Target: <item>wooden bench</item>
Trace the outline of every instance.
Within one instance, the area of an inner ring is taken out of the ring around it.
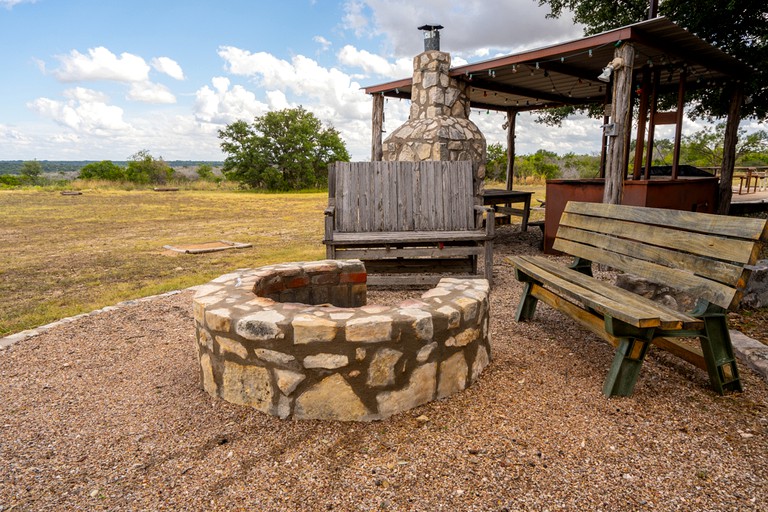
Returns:
[[[525,284],[516,315],[517,322],[531,319],[539,300],[569,315],[590,330],[618,348],[602,389],[606,396],[632,394],[642,362],[652,343],[708,371],[713,389],[722,394],[725,390],[741,391],[741,385],[726,322],[727,310],[738,305],[750,273],[750,266],[757,260],[761,244],[768,236],[767,220],[639,207],[593,203],[568,202],[562,216],[553,248],[576,258],[568,269],[543,256],[514,256],[506,259],[515,267],[516,278]],[[591,263],[598,263],[684,292],[699,301],[691,313],[676,311],[644,297],[592,277]],[[701,348],[682,342],[678,338],[699,338]]]
[[[364,261],[369,274],[368,285],[435,285],[446,271],[468,276],[478,274],[478,256],[484,255],[485,278],[492,281],[494,222],[488,222],[483,229],[483,215],[488,212],[493,219],[493,209],[482,206],[482,199],[473,192],[473,171],[471,162],[338,162],[329,167],[329,201],[326,216],[324,242],[329,259],[359,259]]]

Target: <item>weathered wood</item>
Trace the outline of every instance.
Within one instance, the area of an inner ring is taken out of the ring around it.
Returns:
[[[384,109],[384,105],[385,99],[383,94],[372,94],[372,148],[371,161],[381,161],[383,157],[383,145],[382,141],[383,137]]]
[[[638,111],[638,122],[636,138],[635,156],[633,166],[633,179],[638,180],[641,175],[643,154],[645,139],[645,134],[647,119],[650,82],[650,69],[647,64],[643,69],[643,79],[641,85],[641,90]]]
[[[326,212],[328,217],[324,239],[328,255],[338,258],[360,257],[370,260],[398,258],[419,258],[423,259],[449,257],[468,259],[474,268],[480,253],[486,258],[486,276],[492,276],[492,251],[493,227],[476,223],[476,216],[482,220],[482,212],[477,212],[475,205],[479,201],[473,195],[473,170],[471,161],[453,162],[426,161],[422,162],[363,162],[334,164],[328,174],[334,185],[329,186],[329,207]]]
[[[682,129],[682,125],[684,114],[686,82],[686,77],[687,75],[686,68],[683,68],[680,73],[678,92],[678,96],[675,125],[675,133],[673,149],[673,157],[671,178],[674,180],[678,179],[679,165],[681,147]]]
[[[617,128],[617,135],[612,137],[608,153],[604,190],[603,203],[617,204],[621,202],[623,182],[625,178],[627,169],[625,165],[627,148],[625,141],[627,137],[627,133],[631,132],[631,121],[632,72],[635,52],[632,44],[624,44],[614,51],[615,57],[622,59],[623,64],[613,72],[613,95],[611,117]]]
[[[719,198],[717,213],[723,215],[727,215],[729,210],[732,194],[731,186],[736,158],[736,147],[738,140],[738,129],[740,121],[740,112],[741,104],[744,98],[744,93],[742,87],[738,86],[732,92],[730,103],[727,116],[723,147],[723,158],[720,171]]]
[[[619,206],[597,203],[569,202],[564,211],[599,217],[612,218],[659,226],[668,226],[672,224],[682,230],[757,241],[762,240],[768,240],[768,229],[765,220],[739,217],[732,217],[703,213],[678,210],[668,210],[644,207],[623,205]]]
[[[506,138],[507,142],[506,167],[506,190],[513,190],[514,178],[515,145],[516,131],[516,122],[518,111],[516,110],[509,110],[507,113],[507,125]]]
[[[738,305],[750,273],[750,267],[757,259],[761,241],[768,239],[768,221],[761,219],[738,219],[708,214],[595,203],[571,203],[566,206],[554,245],[556,249],[574,256],[587,265],[565,268],[544,257],[517,256],[506,259],[515,267],[517,278],[526,284],[518,310],[518,320],[532,319],[538,299],[564,312],[592,331],[619,346],[604,385],[604,393],[611,396],[630,394],[649,344],[654,344],[707,371],[714,391],[740,390],[741,386],[726,323],[725,311]],[[695,311],[685,314],[591,276],[589,263],[599,263],[690,294],[699,301]],[[699,338],[701,350],[682,342],[678,338]]]

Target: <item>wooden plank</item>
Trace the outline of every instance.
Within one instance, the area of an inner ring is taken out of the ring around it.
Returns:
[[[623,304],[563,278],[546,270],[522,257],[508,257],[506,260],[522,272],[543,283],[559,295],[566,295],[575,300],[582,302],[588,307],[594,309],[604,315],[609,315],[630,325],[640,328],[658,327],[661,323],[658,313],[652,314],[642,311],[634,311]]]
[[[578,306],[537,285],[533,285],[531,294],[544,303],[566,314],[590,331],[617,348],[619,339],[605,332],[602,318],[585,311]],[[653,339],[652,343],[658,347],[675,355],[699,368],[706,370],[706,362],[700,349],[696,347],[687,346],[673,338],[658,337]]]
[[[389,224],[391,231],[396,231],[401,230],[398,209],[398,189],[399,185],[398,178],[398,173],[395,165],[391,162],[386,162],[384,165],[388,174],[389,184],[387,191],[388,196],[386,199],[387,216],[390,220]]]
[[[410,172],[397,162],[394,162],[390,164],[393,165],[397,174],[396,189],[398,209],[397,213],[398,217],[397,228],[398,231],[408,231],[414,229],[413,216],[413,172]]]
[[[742,240],[678,230],[671,227],[667,228],[660,225],[651,225],[609,218],[575,214],[568,212],[561,215],[560,225],[562,225],[639,241],[646,244],[669,248],[719,260],[744,264],[748,263],[754,246],[754,241]],[[674,226],[672,222],[665,225]]]
[[[334,235],[334,244],[341,245],[375,243],[389,243],[393,244],[400,243],[433,242],[440,243],[484,241],[488,238],[485,230],[476,230],[474,231],[416,231],[394,232],[370,232],[354,233],[336,232]]]
[[[677,111],[669,111],[667,112],[657,112],[655,116],[653,121],[655,125],[663,125],[676,124],[677,120]]]
[[[418,257],[433,258],[438,258],[461,257],[473,255],[481,255],[484,250],[482,246],[466,246],[462,247],[447,247],[440,249],[435,247],[431,248],[388,248],[384,247],[376,248],[369,247],[361,248],[341,248],[337,249],[338,254],[341,255],[346,259],[359,259],[363,260],[370,259],[395,258],[414,258]]]
[[[536,256],[518,256],[521,258],[548,271],[584,288],[589,289],[629,308],[638,312],[644,312],[648,315],[658,315],[661,321],[660,327],[664,329],[698,329],[703,328],[703,321],[696,318],[614,285],[583,274],[572,269],[555,264],[546,257]]]
[[[626,205],[613,205],[598,203],[588,203],[569,201],[566,206],[565,212],[612,218],[659,226],[674,226],[678,229],[727,237],[741,238],[755,241],[768,239],[768,220],[710,214],[705,213],[632,206]]]
[[[557,250],[574,255],[579,255],[589,260],[603,263],[615,268],[644,278],[657,283],[667,284],[698,298],[703,298],[726,309],[730,307],[735,297],[736,290],[727,286],[690,273],[686,271],[672,268],[610,252],[590,246],[562,239],[556,239],[553,247]]]
[[[612,344],[616,348],[618,345],[618,339],[605,331],[604,322],[603,318],[585,311],[582,307],[571,302],[536,284],[531,287],[531,295],[551,307],[564,313],[573,319],[593,333]]]
[[[652,340],[653,344],[692,364],[697,367],[702,369],[707,370],[707,364],[700,347],[695,347],[687,345],[674,338],[668,337],[657,337]]]
[[[743,267],[712,259],[700,257],[695,255],[662,247],[652,246],[642,242],[618,238],[599,233],[572,228],[562,224],[558,229],[557,237],[593,246],[628,256],[656,262],[666,266],[684,268],[696,274],[734,287],[739,281],[743,273]]]
[[[378,166],[378,162],[372,162],[370,175],[371,181],[372,195],[374,203],[372,225],[370,231],[386,231],[386,218],[384,212],[384,200],[383,195],[386,188],[386,178],[382,164]]]

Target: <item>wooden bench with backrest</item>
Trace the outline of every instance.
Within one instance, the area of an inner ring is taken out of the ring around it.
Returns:
[[[329,167],[329,201],[326,214],[324,242],[329,259],[359,259],[364,261],[369,274],[368,285],[424,285],[437,283],[441,273],[478,274],[478,256],[484,256],[485,278],[492,281],[494,222],[487,222],[483,228],[483,214],[494,210],[481,205],[482,200],[474,192],[472,163],[467,161],[453,162],[425,161],[421,162],[337,162]]]
[[[585,327],[613,344],[617,350],[603,387],[604,395],[631,395],[641,366],[651,343],[707,370],[713,388],[721,394],[727,390],[738,391],[742,389],[726,322],[727,310],[736,307],[740,301],[753,265],[758,258],[761,244],[768,236],[767,220],[641,207],[595,203],[568,202],[561,218],[553,248],[575,257],[570,267],[556,264],[552,259],[541,256],[514,256],[506,259],[515,267],[516,278],[525,284],[517,312],[517,322],[531,319],[539,300],[571,316]],[[689,314],[678,311],[592,276],[591,263],[598,263],[686,293],[699,302]],[[683,342],[680,338],[699,338],[700,347]]]

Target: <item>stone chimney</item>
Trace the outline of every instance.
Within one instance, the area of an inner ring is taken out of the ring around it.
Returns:
[[[414,58],[414,69],[409,120],[392,132],[383,143],[383,161],[416,161],[433,160],[448,161],[471,160],[475,171],[475,193],[479,192],[485,175],[486,147],[485,137],[470,119],[469,83],[449,76],[450,54],[436,50],[426,50]],[[430,33],[437,32],[433,26],[425,26]],[[439,48],[439,33],[436,41]],[[425,37],[425,49],[428,44]]]

